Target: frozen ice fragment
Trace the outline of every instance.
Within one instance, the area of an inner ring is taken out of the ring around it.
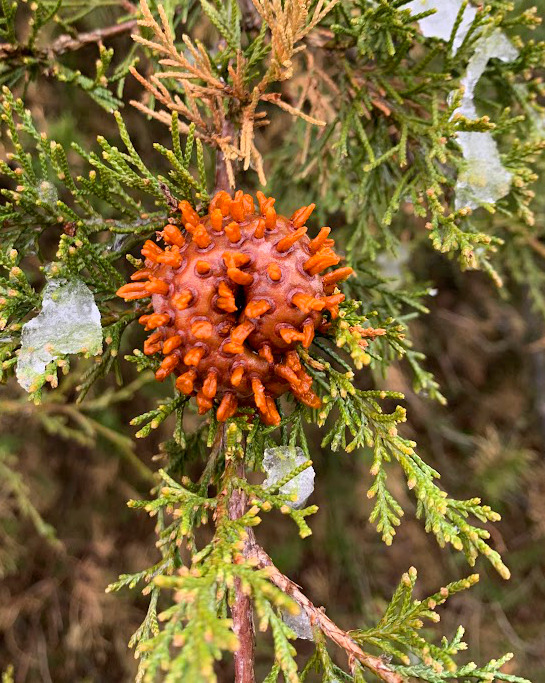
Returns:
[[[292,629],[299,639],[312,640],[314,639],[310,620],[306,612],[301,607],[300,614],[294,615],[282,610],[282,619],[287,626]]]
[[[476,43],[474,52],[468,63],[465,75],[461,78],[461,83],[464,87],[464,92],[461,105],[458,111],[469,118],[476,118],[477,114],[473,100],[475,88],[479,80],[483,74],[490,59],[496,58],[506,62],[510,62],[517,58],[518,52],[504,33],[501,30],[497,29],[488,35],[480,38]]]
[[[405,6],[415,15],[435,8],[435,13],[419,20],[418,23],[422,32],[425,37],[436,37],[446,41],[450,39],[456,19],[462,6],[462,0],[414,0]],[[454,53],[459,49],[476,15],[476,8],[468,4],[465,9],[454,39],[452,48]]]
[[[280,446],[264,450],[263,467],[267,475],[262,485],[266,488],[274,486],[307,460],[301,448],[286,446]],[[285,495],[297,495],[297,501],[286,503],[294,509],[302,508],[314,490],[315,469],[310,465],[302,472],[281,487],[278,491]]]
[[[502,164],[498,148],[491,134],[487,132],[460,132],[457,137],[465,162],[461,170],[457,181],[455,206],[457,209],[466,206],[476,208],[484,204],[492,204],[507,194],[510,188],[512,175]],[[478,40],[464,76],[461,80],[464,90],[461,104],[457,111],[470,119],[476,119],[478,115],[474,102],[474,93],[478,82],[485,70],[489,60],[495,58],[507,62],[516,59],[518,52],[503,32],[498,29]]]
[[[455,204],[456,209],[468,206],[473,209],[485,204],[492,204],[507,194],[510,189],[512,174],[503,166],[496,143],[489,132],[459,132],[458,137],[458,142],[461,146],[464,158],[464,162],[457,178]]]
[[[476,208],[484,204],[492,204],[509,192],[512,176],[502,165],[497,145],[489,132],[467,132],[459,134],[458,139],[466,163],[459,176],[456,191],[456,209],[466,206]],[[474,101],[474,91],[490,59],[496,58],[506,62],[516,59],[518,52],[503,32],[498,29],[476,41],[474,53],[469,61],[466,72],[461,81],[464,91],[461,104],[457,111],[471,120],[478,117]],[[437,11],[418,22],[424,36],[449,40],[457,17],[462,5],[462,0],[414,0],[406,5],[413,15],[432,9]],[[453,42],[454,54],[462,43],[476,15],[476,8],[468,4],[465,8]]]
[[[86,353],[93,355],[100,353],[102,346],[102,333],[100,313],[89,288],[82,282],[78,280],[69,281],[58,279],[48,281],[43,293],[42,309],[38,315],[23,326],[20,349],[16,369],[17,380],[22,387],[29,391],[51,361],[60,356],[72,353]]]

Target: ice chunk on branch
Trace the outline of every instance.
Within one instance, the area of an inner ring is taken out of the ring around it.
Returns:
[[[58,279],[48,281],[43,293],[42,309],[38,315],[23,326],[20,350],[17,363],[16,374],[19,384],[28,391],[34,391],[48,364],[55,359],[67,354],[82,353],[93,355],[100,353],[102,346],[102,333],[100,313],[90,290],[83,282],[76,280],[69,281]]]
[[[299,639],[312,640],[314,639],[311,623],[307,614],[303,608],[301,608],[300,613],[296,615],[291,614],[286,611],[282,611],[282,619],[287,626],[289,626]]]
[[[303,465],[308,461],[301,448],[285,446],[266,449],[263,460],[263,467],[268,476],[263,483],[264,488],[273,487],[290,475],[294,470]],[[314,490],[315,469],[310,465],[301,472],[280,487],[279,492],[284,495],[297,496],[296,500],[287,504],[295,509],[301,509]]]
[[[456,208],[467,206],[474,209],[483,204],[492,204],[507,194],[510,188],[512,175],[502,164],[496,143],[490,132],[458,132],[458,140],[465,160],[465,164],[459,175],[456,187]],[[498,29],[478,40],[464,76],[461,81],[464,91],[461,104],[457,112],[470,119],[479,117],[474,102],[474,93],[478,82],[485,70],[489,60],[495,58],[507,62],[515,60],[519,53],[503,32]]]
[[[434,9],[434,13],[417,21],[424,37],[436,37],[445,41],[449,41],[457,18],[462,6],[462,0],[414,0],[406,5],[412,14],[418,14]],[[476,8],[468,4],[464,9],[461,21],[457,29],[452,46],[454,55],[462,43],[476,15]]]
[[[486,204],[492,204],[506,195],[510,189],[512,174],[503,166],[495,140],[489,132],[459,132],[458,139],[465,160],[457,181],[455,205],[457,209],[467,206],[473,209]],[[485,70],[489,60],[495,58],[508,62],[516,59],[518,52],[503,32],[497,28],[492,33],[480,37],[475,44],[475,49],[461,83],[464,87],[462,102],[457,112],[469,119],[479,118],[474,101],[475,88]],[[434,13],[419,20],[418,23],[424,36],[450,40],[453,29],[462,6],[462,0],[414,0],[406,5],[413,15],[434,9]],[[462,18],[453,40],[452,49],[455,54],[462,43],[476,15],[476,9],[468,4],[463,11]]]

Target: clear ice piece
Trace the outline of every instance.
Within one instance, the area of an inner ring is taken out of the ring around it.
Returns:
[[[100,313],[90,289],[82,281],[55,279],[47,282],[43,294],[41,311],[37,316],[25,324],[22,330],[21,345],[16,368],[16,376],[19,383],[25,390],[30,391],[51,361],[60,356],[73,353],[87,353],[91,355],[100,354],[102,347],[102,331]]]
[[[423,35],[427,37],[436,37],[445,41],[449,40],[457,17],[462,5],[462,0],[414,0],[406,5],[413,15],[421,13],[435,8],[435,13],[419,20],[418,23]],[[476,8],[468,4],[465,8],[461,21],[454,38],[452,48],[454,55],[462,43],[476,15]]]
[[[314,639],[310,620],[306,612],[301,607],[300,614],[294,615],[282,610],[282,619],[287,626],[292,629],[299,639],[312,640]]]
[[[263,483],[264,488],[274,486],[296,468],[306,462],[307,458],[300,447],[280,446],[264,450],[263,467],[267,477]],[[298,509],[303,507],[314,490],[315,469],[310,466],[280,488],[280,493],[287,495],[297,495],[297,501],[287,503],[291,508]]]

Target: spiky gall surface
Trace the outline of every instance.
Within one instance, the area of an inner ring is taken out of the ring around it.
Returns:
[[[224,421],[235,414],[239,406],[255,406],[265,424],[278,424],[280,420],[275,399],[289,391],[300,401],[312,407],[320,407],[320,399],[312,389],[312,380],[302,366],[297,350],[298,343],[307,349],[312,342],[316,329],[327,324],[325,313],[334,319],[345,296],[336,290],[337,283],[352,274],[352,269],[345,267],[322,274],[340,261],[325,226],[314,239],[308,239],[306,223],[314,208],[313,204],[300,208],[289,218],[278,214],[274,208],[275,200],[257,192],[258,208],[250,195],[237,191],[233,198],[221,190],[212,199],[206,216],[201,217],[186,200],[179,203],[176,223],[169,223],[158,235],[166,245],[164,249],[150,239],[143,245],[144,267],[132,275],[132,282],[118,289],[118,295],[127,300],[151,298],[152,312],[141,317],[139,322],[152,333],[143,346],[146,354],[160,353],[165,357],[155,375],[160,382],[174,372],[178,391],[195,396],[201,415],[216,406],[218,421]]]

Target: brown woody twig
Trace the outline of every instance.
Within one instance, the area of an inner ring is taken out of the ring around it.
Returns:
[[[268,568],[270,580],[285,593],[294,599],[306,613],[313,625],[317,625],[324,635],[345,651],[351,663],[355,659],[386,683],[404,683],[404,678],[389,667],[382,658],[368,654],[361,649],[352,639],[348,633],[340,628],[326,615],[324,610],[315,606],[302,592],[298,586],[276,568],[268,555],[261,547],[254,543],[250,547],[247,555],[248,559],[254,559],[260,568]]]
[[[95,43],[99,43],[106,39],[134,31],[137,27],[137,20],[133,19],[122,23],[98,29],[88,32],[76,34],[75,36],[64,34],[60,36],[50,45],[46,49],[34,48],[30,48],[25,45],[20,45],[9,43],[0,43],[0,60],[6,59],[14,59],[31,56],[46,63],[50,60],[69,51],[75,51],[88,44]]]
[[[92,43],[99,43],[106,39],[134,31],[137,27],[137,20],[133,19],[121,23],[72,36],[65,34],[56,39],[48,49],[51,52],[56,55],[62,54],[68,51],[73,51],[79,49],[85,45]]]
[[[231,610],[233,622],[233,630],[239,640],[239,646],[234,655],[235,677],[235,683],[255,683],[254,662],[255,638],[255,631],[253,619],[253,611],[251,598],[242,591],[241,582],[238,577],[235,581],[235,600]],[[234,489],[231,494],[229,502],[229,515],[231,519],[238,519],[244,515],[248,496],[240,489]],[[246,528],[247,535],[243,551],[244,556],[248,553],[249,549],[255,545],[255,539],[252,529]],[[239,467],[238,477],[244,478],[244,465],[243,460]]]

